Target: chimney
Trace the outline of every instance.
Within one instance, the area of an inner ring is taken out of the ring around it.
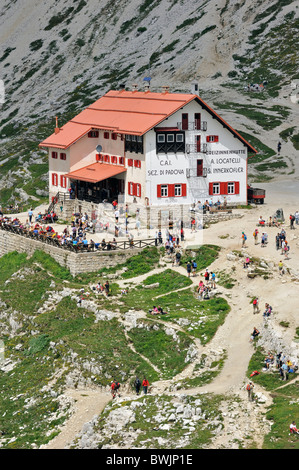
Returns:
[[[58,126],[58,118],[56,115],[56,121],[55,134],[58,134],[60,130]]]
[[[163,93],[168,93],[169,91],[169,86],[164,86],[162,87]]]
[[[137,87],[139,86],[137,84],[133,84],[132,87],[132,91],[138,91]]]
[[[144,90],[145,92],[150,90],[150,86],[149,82],[145,82],[144,85]]]

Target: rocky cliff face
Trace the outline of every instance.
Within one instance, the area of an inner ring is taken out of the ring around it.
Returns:
[[[97,99],[111,88],[117,88],[123,83],[129,90],[135,82],[139,89],[143,89],[145,76],[151,76],[151,89],[158,92],[165,84],[173,91],[189,92],[192,79],[198,80],[201,96],[212,104],[233,91],[233,101],[239,102],[242,98],[243,88],[249,82],[268,80],[269,97],[276,98],[297,77],[298,51],[296,31],[299,10],[294,1],[288,0],[239,0],[116,0],[112,2],[105,0],[66,0],[42,2],[35,0],[5,0],[0,15],[0,52],[1,78],[5,85],[5,102],[1,105],[0,138],[11,139],[25,133],[26,139],[34,142],[33,149],[37,149],[36,144],[52,131],[55,125],[55,116],[59,115],[59,125],[63,124],[77,112]],[[12,154],[17,157],[13,168],[17,167],[20,159],[25,153],[16,155],[16,149],[23,145],[23,138],[21,142],[14,142],[14,150],[6,145],[0,149],[0,160]],[[25,162],[30,173],[32,154],[27,147]],[[13,186],[20,185],[15,178]]]

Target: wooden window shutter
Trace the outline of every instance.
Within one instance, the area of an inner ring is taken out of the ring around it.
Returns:
[[[221,182],[220,185],[220,194],[223,195],[227,195],[227,183],[225,182]]]
[[[235,194],[239,194],[240,192],[240,183],[239,182],[235,182]]]
[[[133,165],[133,159],[128,159],[128,166],[132,167]]]
[[[182,196],[186,196],[187,192],[187,187],[186,186],[188,185],[185,184],[180,185],[182,186]]]
[[[52,173],[52,185],[57,186],[58,184],[58,177],[56,173]]]
[[[161,184],[157,185],[157,197],[160,198],[161,198],[161,185],[159,185]]]
[[[168,196],[170,197],[174,197],[175,193],[175,185],[173,184],[169,184],[168,187]]]
[[[209,183],[209,195],[213,195],[213,183]]]

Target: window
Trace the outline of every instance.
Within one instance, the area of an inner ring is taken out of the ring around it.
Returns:
[[[168,185],[161,185],[161,197],[167,197],[168,195]]]
[[[110,156],[108,155],[104,155],[104,161],[105,163],[109,163],[110,161]]]
[[[125,146],[125,152],[130,152],[139,153],[143,154],[143,136],[130,135],[126,135]]]
[[[133,165],[133,159],[128,159],[128,166],[132,167]]]
[[[218,142],[219,140],[219,136],[213,135],[209,135],[211,136],[207,136],[207,142]]]
[[[228,182],[227,185],[227,194],[239,194],[240,183],[238,182]]]
[[[64,153],[60,153],[60,159],[62,160],[66,160],[66,154]]]
[[[157,134],[157,142],[160,143],[164,143],[165,141],[165,135],[163,134]]]
[[[221,194],[220,193],[220,183],[212,183],[213,187],[212,192],[212,194],[217,195]]]
[[[182,195],[181,186],[181,184],[175,184],[174,187],[174,196],[176,196],[177,197]]]
[[[52,173],[52,185],[54,186],[58,186],[58,175],[56,173]]]
[[[182,197],[186,196],[187,192],[187,188],[186,184],[170,184],[166,185],[157,185],[157,196],[158,198],[169,197]]]
[[[61,175],[60,178],[60,185],[62,188],[66,188],[67,184],[67,180],[65,176],[63,175]]]
[[[129,182],[128,185],[128,194],[132,196],[142,197],[141,196],[141,184],[137,183]]]
[[[117,140],[117,134],[116,133],[112,133],[111,137],[113,141],[114,140]]]
[[[181,132],[176,133],[172,132],[171,133],[165,132],[157,132],[156,139],[156,147],[157,153],[170,153],[185,152],[185,134]]]
[[[109,139],[109,132],[104,132],[104,139]]]
[[[125,160],[124,157],[119,157],[119,163],[120,165],[124,165],[125,164]]]
[[[238,182],[219,182],[215,183],[209,183],[209,194],[212,195],[220,195],[235,194],[239,194],[240,187],[240,183]]]
[[[57,159],[58,157],[58,153],[53,151],[52,154],[51,153],[53,159]]]
[[[117,156],[111,156],[111,163],[116,164],[117,164]]]
[[[134,184],[133,182],[129,182],[128,185],[128,194],[130,195],[134,195]]]
[[[234,194],[235,192],[235,186],[234,182],[230,182],[228,183],[227,184],[227,194]]]
[[[99,137],[99,131],[94,130],[89,132],[88,133],[88,137],[91,138],[95,138]]]
[[[134,160],[134,167],[139,168],[141,168],[141,161],[139,160]]]
[[[136,182],[135,189],[135,194],[137,197],[141,197],[141,184],[137,183]]]

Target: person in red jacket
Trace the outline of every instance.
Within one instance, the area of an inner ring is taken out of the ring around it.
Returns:
[[[144,377],[142,384],[144,394],[147,394],[148,390],[149,384],[148,380],[145,378]]]

